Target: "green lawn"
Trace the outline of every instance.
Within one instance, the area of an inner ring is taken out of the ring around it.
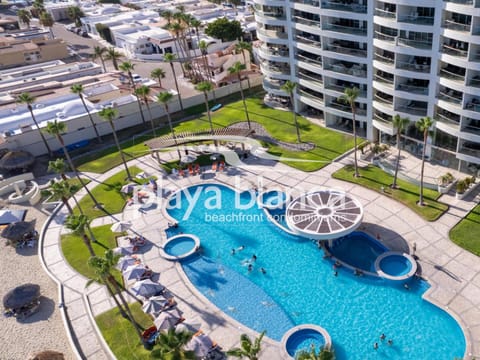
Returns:
[[[399,189],[391,189],[390,186],[393,182],[393,176],[385,172],[379,168],[371,165],[359,169],[361,177],[357,178],[353,177],[354,167],[349,165],[332,174],[334,178],[358,184],[375,191],[381,194],[381,187],[384,186],[384,194],[402,203],[407,206],[427,221],[435,221],[448,209],[447,205],[437,201],[440,195],[438,192],[430,189],[424,188],[424,201],[427,206],[420,207],[416,204],[419,199],[419,186],[399,179],[397,181]]]
[[[122,170],[98,185],[90,191],[100,204],[102,204],[105,211],[110,214],[116,214],[122,211],[126,203],[128,196],[120,191],[123,185],[129,183],[126,179],[126,171]],[[107,214],[102,210],[94,207],[94,203],[87,193],[79,202],[80,206],[84,212],[89,218],[91,220],[98,217],[104,216]],[[141,172],[141,169],[135,166],[131,166],[129,169],[132,177]],[[73,211],[78,214],[79,213],[77,207]]]
[[[62,251],[68,263],[78,272],[88,278],[94,277],[94,273],[88,265],[87,262],[90,256],[88,250],[80,236],[69,234],[65,234],[61,236],[61,241]],[[105,225],[92,228],[93,233],[97,241],[91,243],[96,255],[103,256],[106,250],[114,248],[117,246],[115,236],[116,234],[110,230],[111,225]],[[115,271],[114,275],[118,282],[122,285],[122,277],[119,271]]]
[[[121,316],[116,308],[111,310],[97,316],[96,321],[101,331],[104,338],[117,359],[140,359],[144,360],[151,359],[149,350],[145,350],[138,337],[132,324],[126,319]],[[151,317],[145,314],[138,303],[130,304],[133,315],[135,319],[143,330],[153,325],[153,321]]]
[[[454,227],[450,231],[449,235],[452,241],[461,247],[469,251],[478,256],[480,256],[480,205],[477,205],[469,214]]]
[[[299,123],[302,141],[315,143],[316,147],[312,151],[302,152],[296,152],[288,151],[279,147],[268,145],[271,154],[288,158],[310,160],[305,162],[292,161],[284,160],[285,163],[300,170],[309,171],[317,170],[325,166],[329,162],[353,147],[353,137],[315,125],[298,115],[297,119]],[[296,135],[292,112],[272,109],[263,104],[263,96],[258,95],[247,99],[247,105],[251,121],[257,122],[263,125],[274,138],[287,142],[296,142]],[[76,160],[79,170],[100,173],[104,172],[120,164],[121,160],[116,147],[111,147],[100,152],[86,156]],[[245,121],[245,115],[241,100],[224,104],[223,108],[212,114],[212,121],[215,128],[221,128],[239,121]],[[198,117],[175,125],[175,130],[179,132],[186,131],[195,131],[209,128],[208,118],[205,113],[199,113]],[[128,157],[133,158],[139,157],[149,153],[144,143],[148,136],[123,143],[123,148]],[[164,127],[157,132],[157,136],[169,133],[168,128]],[[196,111],[201,111],[205,106],[195,106]]]

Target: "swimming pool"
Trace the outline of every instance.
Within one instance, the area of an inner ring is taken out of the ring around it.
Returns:
[[[337,359],[369,359],[373,357],[383,359],[450,359],[463,356],[465,349],[465,339],[460,327],[447,313],[420,298],[429,286],[424,281],[413,280],[408,290],[384,280],[367,276],[355,277],[350,270],[339,269],[337,277],[333,276],[331,262],[323,259],[322,253],[313,242],[284,233],[266,219],[265,213],[256,206],[245,208],[255,194],[245,193],[237,196],[234,191],[221,185],[198,185],[188,189],[191,199],[194,192],[198,191],[198,200],[193,204],[187,200],[184,193],[179,194],[167,212],[180,223],[179,231],[191,233],[199,236],[205,256],[193,258],[182,264],[187,275],[195,287],[226,313],[256,331],[268,330],[266,335],[277,341],[293,325],[308,323],[316,324],[326,329],[331,336]],[[394,340],[393,346],[388,346],[378,339],[381,333]],[[211,271],[204,271],[204,262],[209,262]],[[378,350],[373,349],[374,342],[379,342],[380,346]],[[231,255],[231,249],[245,247]],[[220,201],[211,200],[219,193],[221,197]],[[249,262],[253,269],[248,271]],[[244,299],[250,299],[244,306]],[[267,270],[264,275],[260,268]],[[251,259],[255,253],[256,261]]]

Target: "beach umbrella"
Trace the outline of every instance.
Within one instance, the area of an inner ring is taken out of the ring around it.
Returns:
[[[111,231],[114,232],[124,232],[128,230],[132,227],[132,223],[128,221],[121,221],[114,223],[111,227]]]
[[[142,264],[135,264],[127,267],[123,272],[123,276],[126,281],[139,279],[145,272],[148,269]]]
[[[126,255],[130,255],[134,253],[134,247],[133,245],[131,246],[121,247],[117,247],[111,250],[116,255],[120,255],[124,256]]]
[[[27,168],[34,163],[35,157],[30,153],[26,151],[20,150],[18,151],[10,151],[0,158],[0,168],[8,170],[23,169]]]
[[[158,295],[160,296],[155,296],[151,297],[143,304],[142,309],[146,314],[150,314],[155,317],[157,317],[161,311],[162,311],[167,307],[172,305],[173,298],[168,299],[164,296],[162,295]]]
[[[163,330],[168,330],[175,327],[182,319],[182,313],[176,308],[174,308],[174,309],[166,311],[161,312],[158,317],[154,320],[154,325],[158,328],[156,329],[160,331]]]
[[[132,286],[130,290],[135,294],[133,295],[142,296],[146,298],[149,298],[160,293],[163,289],[164,291],[164,286],[149,279],[145,279],[147,280],[138,281]]]
[[[138,185],[139,184],[134,183],[130,183],[123,186],[122,185],[121,192],[126,194],[131,193],[133,192]]]
[[[59,352],[50,350],[46,350],[35,354],[35,355],[29,357],[28,360],[65,360],[65,358],[64,354]]]
[[[186,349],[194,352],[197,357],[203,357],[207,355],[212,350],[214,346],[213,342],[209,336],[200,331],[198,331],[186,345]]]
[[[9,309],[21,308],[22,307],[29,304],[40,297],[40,286],[36,284],[24,284],[13,289],[6,294],[3,299],[3,304],[4,308]]]
[[[26,210],[17,210],[3,209],[5,210],[0,210],[0,225],[23,221],[25,217],[26,213]]]
[[[127,255],[120,258],[119,259],[116,266],[117,269],[123,272],[126,268],[130,266],[140,262],[140,260],[129,255]]]
[[[4,238],[15,241],[21,241],[23,238],[24,234],[28,233],[34,230],[34,222],[31,222],[21,221],[19,222],[11,223],[2,231],[1,236]]]
[[[181,157],[181,163],[187,164],[192,163],[196,160],[197,160],[197,156],[192,154],[188,154]]]

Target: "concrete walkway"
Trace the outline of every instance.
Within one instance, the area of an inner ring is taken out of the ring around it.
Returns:
[[[133,161],[128,165],[136,165],[147,173],[158,177],[159,188],[173,191],[198,182],[218,182],[243,189],[281,187],[299,194],[303,191],[321,187],[339,188],[356,196],[364,206],[365,215],[362,230],[379,237],[386,245],[395,250],[409,251],[415,242],[423,277],[427,278],[432,286],[424,297],[450,312],[461,324],[467,337],[467,355],[480,357],[480,263],[479,258],[453,244],[448,237],[448,231],[475,205],[473,201],[456,200],[454,196],[444,195],[441,200],[450,205],[450,211],[435,222],[427,222],[399,203],[385,196],[355,185],[332,179],[331,174],[351,161],[351,155],[316,172],[306,173],[294,170],[282,164],[249,156],[244,165],[214,175],[208,180],[201,180],[199,176],[176,179],[164,176],[150,155]],[[253,332],[218,309],[197,291],[184,274],[179,263],[167,261],[160,257],[159,249],[166,240],[164,231],[168,222],[162,212],[162,197],[157,197],[157,205],[140,212],[137,205],[127,206],[124,212],[111,217],[104,217],[93,220],[92,226],[112,223],[119,220],[132,221],[134,230],[147,238],[151,244],[143,247],[142,260],[155,272],[160,274],[160,282],[173,293],[188,323],[198,325],[225,349],[239,345],[240,334],[245,333],[255,336]],[[114,304],[102,286],[94,285],[85,290],[87,279],[77,273],[65,262],[60,247],[60,236],[64,231],[62,226],[66,213],[62,208],[53,218],[43,235],[43,260],[50,271],[62,282],[65,296],[65,305],[70,322],[73,336],[83,357],[90,359],[110,359],[112,355],[99,336],[92,317],[112,308]],[[278,359],[281,352],[279,343],[265,338],[261,357],[267,359]],[[122,169],[118,167],[96,177],[88,186],[93,187]],[[162,159],[168,161],[174,154],[162,154]],[[83,189],[79,196],[84,196]]]

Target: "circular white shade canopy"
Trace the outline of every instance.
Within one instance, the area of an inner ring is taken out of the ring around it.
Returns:
[[[286,221],[290,229],[295,233],[303,237],[319,240],[328,240],[338,238],[346,235],[352,232],[361,224],[363,216],[363,208],[360,202],[356,199],[342,191],[334,190],[323,190],[305,194],[293,200],[288,206],[286,212]]]

